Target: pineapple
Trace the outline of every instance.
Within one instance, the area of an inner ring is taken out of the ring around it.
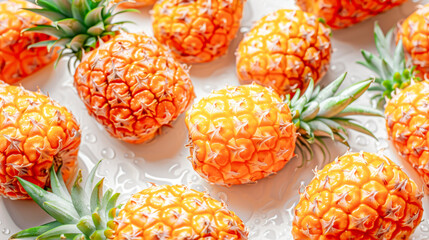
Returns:
[[[22,0],[8,0],[0,3],[0,79],[10,84],[12,84],[37,71],[55,59],[56,55],[55,51],[49,51],[47,47],[39,48],[27,48],[40,41],[53,40],[55,37],[40,33],[31,33],[27,32],[21,33],[24,29],[35,26],[35,24],[48,24],[50,20],[40,15],[22,9],[24,8],[34,7],[34,5]]]
[[[235,37],[239,27],[242,16],[244,0],[200,0],[196,1],[182,0],[160,0],[154,6],[152,15],[154,36],[163,44],[167,45],[171,50],[178,60],[187,63],[196,63],[209,62],[225,54],[228,49],[230,43]]]
[[[357,83],[338,93],[338,89],[345,78],[345,74],[324,88],[314,87],[312,80],[307,90],[301,97],[299,89],[292,99],[287,98],[285,102],[281,100],[280,96],[271,89],[255,84],[229,87],[213,92],[193,105],[186,115],[185,121],[189,132],[190,142],[190,159],[196,172],[211,183],[222,185],[227,185],[251,183],[277,172],[294,156],[295,145],[301,151],[307,148],[312,156],[310,145],[314,143],[320,146],[324,150],[323,136],[347,144],[347,133],[345,129],[349,128],[372,136],[371,132],[351,120],[348,116],[359,115],[383,116],[382,114],[369,108],[347,106],[367,90],[370,84],[370,80]]]
[[[61,56],[72,56],[78,64],[74,76],[74,84],[89,113],[114,137],[130,143],[140,143],[150,140],[159,132],[161,127],[168,125],[182,113],[194,98],[193,86],[190,80],[187,67],[178,64],[170,52],[154,39],[142,33],[128,33],[115,30],[119,23],[112,22],[112,18],[118,14],[112,12],[115,6],[110,7],[106,0],[75,0],[71,4],[57,5],[58,11],[67,13],[52,25],[36,27],[28,30],[34,32],[45,32],[53,34],[60,39],[56,42],[46,42],[45,45],[58,45],[62,46]],[[69,13],[69,7],[82,10],[77,17],[74,11]],[[45,11],[53,13],[48,7],[44,7],[43,2],[38,2]],[[82,25],[78,20],[80,18],[84,18],[87,25]],[[134,11],[130,9],[118,13]],[[99,39],[104,37],[106,41]],[[58,29],[55,25],[59,25]]]
[[[408,0],[382,0],[384,1],[368,0],[364,1],[360,0],[349,0],[345,1],[329,0],[297,0],[297,5],[304,11],[312,13],[325,21],[332,29],[337,29],[345,28],[360,22],[385,11],[386,11],[407,1]]]
[[[403,21],[401,25],[399,25],[398,38],[402,40],[403,46],[408,57],[409,55],[413,64],[422,75],[425,79],[429,79],[427,75],[429,72],[429,42],[428,40],[429,34],[426,29],[429,29],[429,25],[428,21],[429,17],[429,3],[428,5],[423,6],[416,11]]]
[[[231,211],[227,209],[224,203],[211,198],[208,194],[189,189],[184,186],[177,185],[171,186],[166,185],[149,187],[133,195],[121,209],[116,209],[116,202],[120,193],[114,193],[111,188],[103,194],[103,179],[93,186],[95,170],[98,164],[91,172],[84,187],[82,184],[82,177],[79,173],[70,195],[61,180],[61,176],[57,176],[54,172],[51,176],[53,194],[48,192],[22,179],[18,179],[37,204],[56,220],[44,225],[24,230],[12,236],[10,240],[33,238],[42,239],[95,239],[102,240],[106,239],[121,240],[131,239],[140,240],[179,240],[192,239],[247,240],[248,233],[242,221]]]
[[[369,239],[382,239],[387,240],[408,239],[422,219],[423,211],[422,203],[423,193],[418,188],[415,182],[411,179],[396,165],[383,155],[362,152],[360,153],[349,153],[338,158],[333,162],[327,165],[320,171],[315,170],[315,176],[300,194],[300,200],[295,208],[292,232],[294,239],[354,239],[358,240]]]
[[[312,78],[317,83],[324,75],[328,69],[331,55],[330,30],[312,14],[296,10],[282,9],[268,15],[257,21],[241,42],[236,53],[236,67],[239,80],[241,84],[247,84],[255,81],[256,83],[274,88],[280,95],[294,94],[297,89],[305,90]]]
[[[375,85],[370,89],[378,92],[373,98],[378,100],[378,105],[380,108],[387,98],[387,103],[385,106],[385,115],[387,132],[395,147],[399,154],[409,163],[413,166],[422,178],[427,187],[429,187],[429,143],[427,139],[429,127],[429,116],[428,112],[429,100],[429,82],[425,81],[419,82],[420,79],[415,77],[415,67],[407,68],[404,57],[404,53],[400,39],[392,57],[390,48],[392,40],[393,30],[385,36],[379,26],[375,25],[375,40],[379,56],[376,56],[366,51],[362,52],[365,61],[359,62],[378,75],[375,81]]]
[[[110,1],[114,4],[116,3],[120,3],[120,7],[127,8],[134,8],[147,7],[152,5],[157,1],[155,0],[118,0],[114,0]]]
[[[52,166],[57,169],[61,165],[63,166],[61,172],[65,180],[72,178],[75,174],[77,163],[77,155],[80,143],[80,128],[75,118],[66,108],[61,106],[57,103],[47,96],[39,92],[33,92],[26,90],[22,87],[12,86],[0,81],[0,149],[1,153],[0,170],[0,195],[12,199],[28,199],[29,197],[26,192],[17,181],[16,177],[20,177],[37,185],[43,188],[49,187],[49,170]]]

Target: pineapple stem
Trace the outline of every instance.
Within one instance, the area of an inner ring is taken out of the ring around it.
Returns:
[[[295,95],[294,98],[286,97],[286,101],[288,104],[293,116],[292,122],[294,123],[300,136],[298,137],[297,146],[303,157],[303,165],[307,160],[307,154],[302,153],[309,153],[311,159],[313,155],[313,151],[310,144],[315,144],[322,150],[324,157],[328,151],[324,139],[328,138],[337,141],[349,146],[347,141],[348,135],[347,130],[353,130],[375,138],[372,132],[362,126],[351,117],[360,116],[372,116],[383,117],[382,111],[360,106],[349,106],[364,93],[374,81],[373,79],[366,80],[353,84],[341,91],[339,89],[346,77],[346,72],[322,89],[319,85],[315,87],[312,79],[309,86],[304,93],[300,96]]]
[[[375,55],[365,50],[361,51],[364,60],[357,63],[372,71],[377,76],[373,84],[368,90],[377,93],[372,99],[377,102],[377,107],[380,108],[385,102],[385,98],[390,99],[397,89],[402,89],[410,85],[412,81],[420,81],[421,79],[416,76],[417,72],[415,66],[407,66],[405,59],[404,51],[402,42],[402,38],[397,42],[396,47],[392,50],[393,34],[393,29],[391,29],[385,36],[378,23],[375,23],[374,30],[374,37],[378,55]]]

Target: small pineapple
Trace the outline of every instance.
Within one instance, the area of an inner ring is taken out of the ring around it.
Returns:
[[[409,163],[413,166],[422,178],[427,187],[429,187],[429,143],[427,139],[429,131],[429,81],[418,82],[421,80],[415,77],[415,67],[408,68],[405,62],[401,39],[398,43],[393,55],[390,56],[393,31],[392,29],[385,37],[379,26],[375,25],[375,40],[379,55],[379,57],[366,51],[362,52],[365,61],[359,62],[378,75],[375,81],[374,86],[370,89],[377,93],[374,97],[378,102],[378,107],[382,108],[382,104],[387,100],[385,107],[385,115],[387,132],[395,147],[399,154]]]
[[[337,29],[345,28],[365,20],[371,17],[386,11],[407,1],[408,0],[385,0],[381,1],[373,0],[368,0],[364,1],[360,0],[349,0],[345,1],[329,0],[297,0],[297,5],[304,11],[312,13],[321,18],[332,28]]]
[[[80,143],[80,131],[79,126],[75,118],[66,108],[61,106],[57,103],[47,96],[39,92],[32,92],[20,87],[12,86],[0,81],[0,149],[1,153],[0,170],[0,196],[6,197],[12,199],[28,199],[29,197],[26,192],[17,181],[16,177],[20,177],[37,185],[43,188],[49,187],[49,170],[53,165],[56,170],[59,166],[63,166],[61,172],[65,181],[74,177],[77,165],[77,155]]]
[[[358,240],[371,239],[380,239],[387,240],[408,239],[422,219],[423,211],[422,203],[423,193],[418,188],[415,182],[411,179],[396,165],[384,156],[371,153],[363,152],[359,153],[349,153],[338,158],[333,162],[327,165],[320,171],[315,170],[315,176],[300,194],[300,200],[295,209],[292,232],[294,239],[307,239],[311,240],[322,239],[354,239]]]
[[[242,16],[243,8],[245,0],[160,0],[155,5],[153,9],[153,24],[154,36],[163,44],[167,45],[178,60],[187,63],[196,63],[209,62],[225,54],[228,49],[230,43],[235,37],[239,27]]]
[[[41,33],[33,33],[27,32],[21,33],[22,30],[36,25],[49,24],[50,20],[40,15],[23,9],[35,6],[31,3],[21,0],[7,0],[0,3],[0,79],[10,84],[12,84],[33,73],[39,70],[46,65],[51,62],[56,58],[56,54],[54,50],[49,51],[47,47],[37,48],[29,48],[30,45],[36,44],[40,41],[54,41],[54,37]]]
[[[56,5],[58,11],[65,15],[55,19],[52,25],[40,26],[27,30],[33,32],[46,32],[57,36],[59,40],[54,44],[62,47],[61,56],[72,56],[78,65],[74,75],[74,84],[89,113],[114,137],[130,143],[140,143],[150,140],[159,132],[162,126],[168,125],[182,113],[194,98],[193,86],[190,80],[186,67],[179,64],[168,50],[154,39],[142,33],[128,33],[121,31],[116,31],[119,23],[112,21],[113,17],[120,13],[134,11],[130,9],[114,13],[115,5],[111,6],[104,0],[76,0],[71,3],[65,0],[64,5]],[[43,10],[54,15],[55,11],[38,2]],[[80,10],[78,16],[70,8]],[[38,45],[53,45],[49,42],[43,42]],[[80,18],[85,19],[85,25],[81,24]]]
[[[97,165],[91,172],[85,185],[83,187],[81,172],[78,176],[70,194],[54,171],[50,177],[53,184],[52,193],[46,191],[22,179],[18,179],[37,204],[56,220],[52,222],[38,227],[27,229],[13,235],[10,240],[34,238],[41,239],[94,239],[103,240],[107,239],[120,240],[130,239],[149,240],[179,240],[192,239],[247,240],[248,234],[242,221],[231,211],[227,209],[224,203],[211,198],[208,194],[189,189],[184,186],[177,185],[171,186],[164,185],[160,186],[153,186],[133,195],[121,209],[116,209],[116,204],[119,194],[110,189],[103,193],[103,179],[93,186],[95,171]]]
[[[194,168],[201,176],[210,182],[222,185],[244,184],[256,181],[279,171],[294,155],[295,146],[310,150],[310,144],[314,143],[323,146],[323,137],[327,137],[347,144],[347,134],[345,129],[348,128],[372,135],[368,130],[353,122],[347,116],[364,114],[368,115],[383,116],[380,112],[361,107],[347,106],[364,93],[370,84],[370,80],[361,82],[353,85],[341,92],[337,93],[339,87],[345,78],[345,74],[324,88],[314,87],[312,80],[307,90],[300,98],[299,89],[294,97],[283,102],[278,94],[271,89],[255,84],[229,87],[213,92],[196,103],[192,107],[187,113],[185,121],[189,132],[191,160]]]
[[[297,89],[305,90],[312,78],[317,83],[324,75],[328,69],[331,55],[330,30],[312,14],[296,10],[282,9],[268,15],[257,21],[241,42],[236,53],[237,57],[236,62],[237,73],[241,84],[256,83],[274,88],[281,95],[294,94]]]
[[[403,46],[408,57],[410,57],[411,61],[420,73],[425,79],[429,79],[428,72],[429,74],[429,33],[426,31],[429,29],[429,25],[428,21],[429,17],[429,4],[421,7],[416,11],[404,20],[400,26],[399,24],[398,39],[402,39]]]

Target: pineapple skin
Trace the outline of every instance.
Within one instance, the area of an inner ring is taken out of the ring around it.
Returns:
[[[190,104],[195,96],[193,86],[186,68],[177,62],[167,49],[154,39],[142,33],[128,33],[122,32],[109,41],[102,44],[97,48],[84,56],[82,61],[78,66],[74,78],[74,84],[89,113],[114,137],[129,143],[142,143],[155,137],[159,133],[161,126],[169,126]]]
[[[178,185],[171,186],[167,185],[153,186],[133,195],[130,199],[120,211],[118,215],[114,220],[114,235],[110,238],[115,240],[134,239],[156,240],[157,239],[175,240],[196,239],[243,240],[248,239],[248,234],[241,219],[236,216],[233,212],[227,209],[225,203],[213,199],[208,194],[189,189],[186,187]]]
[[[74,117],[66,108],[61,106],[50,98],[38,92],[33,92],[26,90],[21,87],[12,86],[0,81],[0,103],[1,107],[0,118],[0,195],[12,199],[30,199],[15,177],[18,176],[39,186],[42,188],[49,187],[49,171],[52,165],[58,167],[62,164],[62,172],[64,180],[66,181],[74,176],[77,168],[77,156],[81,139],[79,125]]]
[[[162,44],[167,45],[178,60],[187,63],[200,63],[212,61],[226,54],[231,41],[235,38],[242,17],[243,7],[245,0],[199,0],[195,1],[181,0],[160,0],[154,6],[152,14],[154,35]]]
[[[241,84],[247,84],[255,82],[264,86],[272,87],[281,95],[294,94],[297,89],[305,90],[307,87],[311,78],[317,83],[324,75],[327,71],[329,66],[332,51],[330,37],[331,31],[312,14],[306,13],[299,10],[294,10],[282,9],[268,15],[257,21],[241,42],[236,53],[236,69],[239,80]]]
[[[155,4],[156,0],[129,0],[120,4],[120,7],[125,8],[134,8],[147,7],[152,5]],[[124,0],[112,0],[112,3],[118,3]]]
[[[304,11],[312,13],[326,21],[327,25],[334,29],[339,29],[346,28],[386,11],[398,6],[407,1],[408,0],[387,0],[383,1],[371,0],[366,1],[358,0],[344,0],[340,1],[336,0],[297,0],[297,5]]]
[[[320,171],[315,170],[315,176],[309,184],[300,194],[300,200],[295,209],[292,232],[294,239],[347,239],[368,240],[383,239],[387,240],[402,239],[408,239],[420,222],[423,214],[422,200],[423,194],[413,180],[409,178],[400,168],[384,156],[372,153],[360,152],[362,153],[349,153],[338,158],[333,162],[328,164]]]
[[[23,10],[20,8],[31,8],[35,6],[28,2],[21,0],[8,0],[0,3],[0,79],[10,84],[12,84],[31,74],[36,72],[51,62],[56,59],[57,55],[55,50],[48,51],[46,47],[27,48],[32,44],[42,41],[49,40],[54,40],[54,38],[42,33],[21,32],[23,29],[51,23],[48,19],[32,12]]]
[[[389,136],[398,152],[419,174],[429,189],[429,144],[427,140],[429,125],[429,84],[426,80],[412,84],[396,93],[391,100],[387,102],[385,109],[386,126]]]
[[[427,20],[429,17],[429,4],[425,4],[427,5],[421,7],[404,20],[399,26],[397,38],[402,40],[406,56],[410,58],[413,64],[419,72],[419,76],[423,79],[427,79],[429,71],[429,41],[428,39],[429,35],[427,31],[428,25]]]
[[[288,107],[273,90],[255,84],[236,87],[229,87],[213,92],[196,103],[192,107],[186,114],[185,122],[189,132],[191,160],[193,167],[198,174],[210,182],[221,185],[227,185],[251,183],[277,172],[294,156],[295,143],[297,135],[295,126],[292,122],[292,116]]]

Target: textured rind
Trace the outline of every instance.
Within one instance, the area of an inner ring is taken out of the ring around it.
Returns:
[[[321,18],[324,19],[329,26],[334,29],[338,29],[345,28],[365,20],[371,17],[386,11],[407,1],[408,0],[370,0],[366,1],[358,0],[349,0],[345,1],[335,0],[297,0],[297,5],[304,11],[312,13]]]
[[[415,83],[400,91],[387,103],[385,108],[386,126],[389,136],[400,155],[414,167],[422,178],[429,189],[429,145],[428,141],[429,133],[429,84],[426,80],[422,82]]]
[[[153,5],[158,0],[126,0],[128,1],[120,0],[112,0],[112,3],[115,3],[124,2],[120,4],[120,7],[127,8],[134,8],[145,7]]]
[[[316,175],[301,194],[301,198],[295,209],[295,214],[292,231],[294,239],[368,239],[372,240],[381,239],[385,240],[408,239],[420,222],[423,214],[422,202],[423,192],[419,191],[418,186],[395,164],[384,156],[372,153],[350,153],[338,158],[333,162],[327,165],[320,171],[315,170]]]
[[[207,194],[186,188],[186,187],[178,185],[171,186],[167,185],[153,186],[133,195],[114,220],[115,225],[114,229],[115,233],[113,239],[118,240],[132,239],[139,240],[156,240],[160,239],[171,240],[191,240],[208,239],[231,240],[246,240],[248,235],[247,231],[241,219],[235,215],[232,211],[228,210],[225,204],[212,198]]]
[[[328,69],[331,55],[330,30],[313,15],[297,10],[282,9],[268,15],[257,21],[241,42],[236,53],[236,70],[241,84],[247,84],[254,81],[261,85],[273,87],[280,95],[292,94],[298,89],[304,90],[308,85],[311,78],[317,83],[324,75]]]
[[[196,172],[210,182],[222,185],[243,184],[257,181],[282,169],[287,162],[294,156],[296,133],[295,125],[291,123],[292,117],[288,107],[273,90],[255,84],[236,87],[229,87],[213,92],[196,103],[187,113],[185,119],[190,138],[190,159]]]
[[[239,27],[242,16],[244,0],[160,0],[154,6],[152,15],[154,35],[159,41],[169,47],[178,60],[188,63],[198,63],[211,61],[225,54],[230,44],[231,40],[235,37]]]
[[[81,139],[80,138],[80,128],[75,118],[66,108],[61,106],[46,95],[39,93],[28,91],[20,87],[12,86],[0,81],[0,174],[0,195],[13,199],[29,199],[29,197],[19,183],[15,177],[18,176],[39,186],[44,188],[49,186],[49,171],[52,165],[58,166],[62,164],[62,173],[65,181],[73,177],[77,166],[77,156]]]
[[[120,34],[86,55],[77,68],[74,78],[74,83],[80,97],[83,101],[89,112],[114,137],[130,143],[139,143],[147,141],[156,136],[162,126],[167,126],[179,116],[190,104],[194,97],[194,90],[187,70],[175,60],[169,51],[154,39],[142,33],[120,33]]]
[[[39,70],[57,57],[55,50],[48,51],[46,47],[27,48],[32,44],[42,41],[49,40],[53,40],[54,38],[41,33],[26,32],[22,33],[21,30],[39,25],[49,24],[49,20],[41,16],[28,11],[23,10],[20,8],[30,8],[35,6],[30,3],[19,0],[9,0],[0,3],[0,79],[8,83],[14,83],[31,74]]]
[[[398,38],[402,39],[403,43],[404,49],[408,57],[410,57],[412,62],[417,68],[420,73],[422,78],[428,79],[429,67],[429,24],[429,4],[421,7],[403,21],[399,28],[398,34]]]

